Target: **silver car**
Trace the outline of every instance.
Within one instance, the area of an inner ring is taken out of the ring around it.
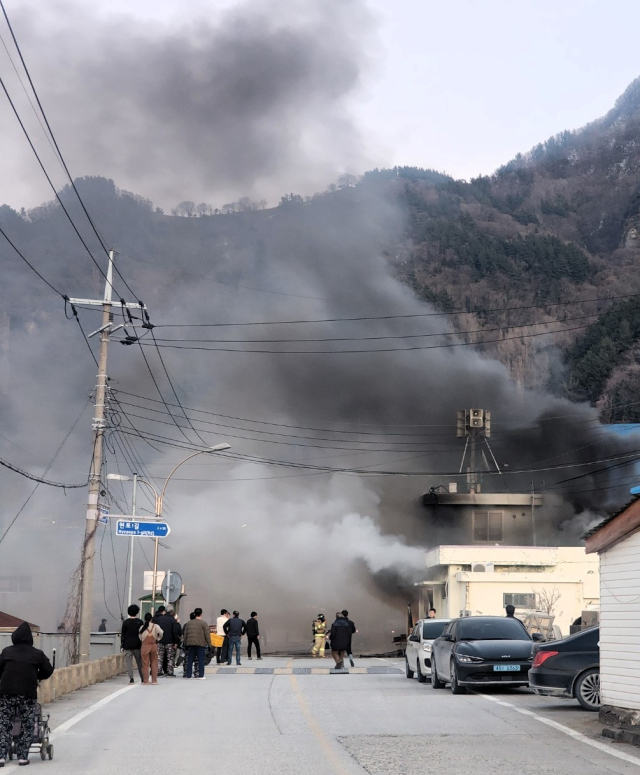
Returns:
[[[407,640],[405,659],[406,677],[412,679],[416,673],[419,681],[424,684],[431,676],[431,649],[433,641],[440,636],[451,619],[427,619],[418,620]]]

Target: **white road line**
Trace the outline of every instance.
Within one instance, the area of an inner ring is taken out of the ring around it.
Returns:
[[[531,711],[513,704],[498,699],[492,696],[476,692],[477,695],[502,706],[507,707],[519,713],[530,717],[567,735],[578,741],[586,744],[619,759],[632,763],[636,765],[640,765],[640,758],[624,752],[613,749],[611,746],[599,741],[592,739],[585,735],[548,718],[539,715]]]
[[[134,685],[129,685],[111,694],[95,703],[88,708],[72,717],[54,729],[50,735],[50,740],[52,741],[59,736],[66,733],[70,728],[88,716],[101,708],[113,700],[130,690],[136,688],[138,684]]]

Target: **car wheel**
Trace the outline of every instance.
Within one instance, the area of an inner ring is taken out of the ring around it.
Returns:
[[[411,680],[414,676],[414,671],[410,669],[408,659],[405,655],[405,665],[406,677]]]
[[[420,658],[417,659],[416,668],[419,683],[425,683],[427,680],[427,676],[422,673],[422,670],[420,664]]]
[[[599,669],[594,668],[587,671],[580,676],[576,682],[574,690],[574,695],[582,707],[589,711],[598,711],[600,708],[600,676]]]
[[[451,664],[451,675],[450,688],[453,695],[462,694],[466,693],[466,687],[460,686],[457,671],[457,667],[454,661],[452,659]]]
[[[431,682],[432,688],[437,689],[441,689],[445,688],[445,683],[441,681],[438,675],[435,659],[432,653],[431,664]]]

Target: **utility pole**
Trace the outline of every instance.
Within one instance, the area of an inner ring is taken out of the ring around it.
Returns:
[[[128,595],[128,606],[131,606],[132,602],[133,567],[133,563],[134,543],[135,539],[132,535],[130,538],[129,559],[129,572]],[[136,500],[137,490],[138,474],[134,472],[133,477],[132,511],[132,516],[135,520],[136,514]]]
[[[70,304],[102,306],[103,311],[101,327],[88,336],[90,337],[100,333],[100,349],[98,361],[98,371],[95,392],[94,413],[92,427],[94,432],[93,451],[90,470],[85,535],[82,551],[81,574],[81,594],[78,651],[80,663],[89,661],[90,641],[93,613],[93,598],[95,535],[98,522],[98,510],[101,482],[103,439],[106,425],[105,414],[107,387],[107,358],[110,335],[124,325],[113,327],[112,296],[114,252],[113,248],[109,252],[109,259],[103,300],[77,299],[69,299]],[[126,303],[127,308],[145,309],[140,303]]]

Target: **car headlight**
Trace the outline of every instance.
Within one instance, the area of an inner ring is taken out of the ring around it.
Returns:
[[[432,649],[432,645],[429,643],[425,642],[422,646],[423,650],[428,653],[431,653]]]
[[[460,654],[456,653],[456,657],[459,662],[464,663],[478,663],[484,661],[482,658],[465,654]]]

